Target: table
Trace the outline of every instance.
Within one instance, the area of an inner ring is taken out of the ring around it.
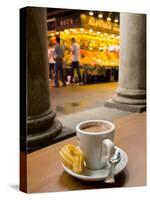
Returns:
[[[130,114],[129,116],[119,119],[114,122],[116,126],[115,140],[114,141],[116,145],[126,151],[129,159],[127,167],[120,174],[116,176],[116,182],[113,184],[107,184],[102,181],[96,182],[87,182],[79,180],[67,174],[63,169],[60,162],[58,151],[61,147],[67,143],[77,144],[76,137],[72,137],[63,141],[36,151],[32,153],[25,155],[22,152],[21,155],[22,160],[26,155],[27,169],[26,167],[27,183],[27,192],[48,192],[65,191],[102,188],[141,186],[146,186],[146,113],[141,113],[139,114]]]

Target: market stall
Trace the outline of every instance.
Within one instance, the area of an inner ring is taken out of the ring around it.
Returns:
[[[80,45],[80,67],[83,79],[85,83],[99,82],[110,81],[118,80],[119,53],[119,25],[120,24],[90,16],[82,13],[77,15],[71,16],[72,15],[59,18],[53,19],[53,23],[55,23],[55,30],[49,30],[48,34],[50,40],[54,40],[55,35],[60,35],[62,43],[64,47],[65,51],[65,55],[64,59],[66,64],[66,76],[69,76],[70,72],[71,60],[71,53],[70,49],[71,45],[71,39],[73,36]]]

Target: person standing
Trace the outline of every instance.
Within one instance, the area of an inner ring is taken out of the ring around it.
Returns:
[[[82,84],[82,81],[79,67],[80,53],[80,47],[78,43],[76,42],[75,38],[72,38],[72,44],[71,48],[72,56],[71,73],[71,81],[69,82],[73,83],[74,73],[75,68],[76,70],[78,75],[79,83]]]
[[[61,82],[62,80],[63,86],[66,86],[64,74],[63,64],[64,50],[60,43],[60,38],[58,35],[56,38],[56,44],[54,52],[54,58],[56,62],[54,66],[54,87],[59,87],[58,77],[59,75]]]
[[[55,62],[54,57],[54,44],[51,42],[49,42],[48,54],[49,66],[49,79],[53,80],[51,79],[53,79],[54,71],[54,66]]]

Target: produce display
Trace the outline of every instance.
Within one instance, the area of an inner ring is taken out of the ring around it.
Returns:
[[[71,61],[71,53],[70,49],[71,45],[71,38],[74,37],[79,44],[80,46],[80,65],[84,67],[85,66],[112,66],[110,67],[116,66],[114,67],[119,66],[119,36],[114,34],[102,33],[91,30],[93,29],[86,30],[82,28],[74,29],[67,29],[59,33],[62,41],[62,43],[65,49],[65,61],[67,65],[70,65]]]

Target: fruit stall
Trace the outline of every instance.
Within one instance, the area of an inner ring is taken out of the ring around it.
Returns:
[[[55,35],[60,35],[62,44],[65,50],[65,54],[64,58],[65,64],[66,78],[70,75],[71,57],[71,50],[70,52],[71,44],[71,38],[74,37],[80,46],[80,69],[83,79],[84,83],[105,82],[118,80],[119,53],[119,24],[83,14],[76,16],[69,16],[55,20],[55,29],[57,30],[52,31],[48,31],[49,40],[54,40]]]

